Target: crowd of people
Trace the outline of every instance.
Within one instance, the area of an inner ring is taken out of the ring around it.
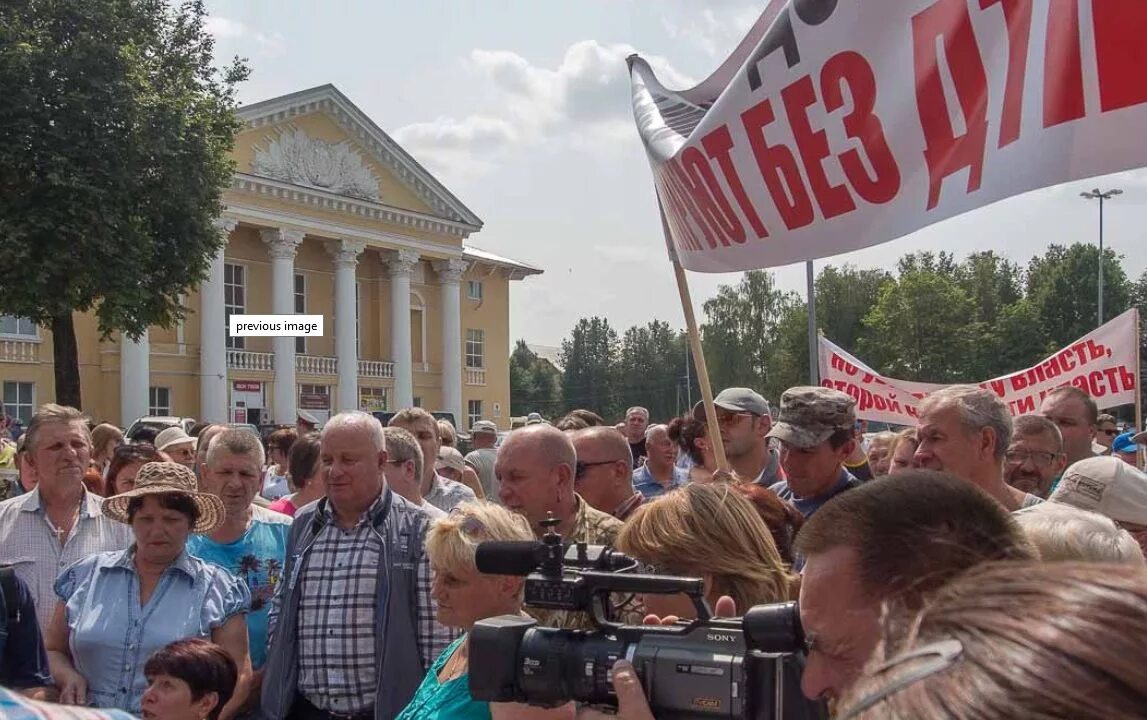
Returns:
[[[523,606],[523,578],[480,574],[474,560],[478,542],[538,539],[553,527],[567,541],[613,546],[634,559],[645,573],[700,578],[705,600],[718,614],[733,615],[764,603],[797,602],[807,644],[800,662],[791,666],[793,691],[848,718],[1144,717],[1147,696],[1147,478],[1139,464],[1147,433],[1121,429],[1086,393],[1068,386],[1049,393],[1036,414],[1014,418],[991,390],[953,385],[924,398],[916,427],[868,435],[851,396],[823,387],[791,387],[774,407],[752,388],[727,388],[716,396],[713,435],[703,405],[660,424],[636,406],[616,425],[585,409],[548,423],[539,415],[503,437],[490,421],[475,422],[465,449],[453,427],[420,408],[402,408],[385,427],[367,412],[340,413],[318,430],[305,420],[261,438],[246,428],[207,424],[167,428],[141,441],[59,404],[39,407],[7,459],[19,473],[0,509],[0,714],[6,717],[353,720],[541,719],[601,717],[595,708],[482,702],[469,694],[469,631],[480,619],[525,612],[547,627],[593,629],[588,613]],[[683,594],[627,597],[612,610],[628,622],[685,622],[698,617],[696,604]],[[613,675],[622,718],[652,718],[634,668],[620,660]],[[728,467],[719,467],[711,436],[719,436]]]

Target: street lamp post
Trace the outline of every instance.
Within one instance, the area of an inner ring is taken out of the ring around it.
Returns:
[[[1097,199],[1099,203],[1099,252],[1098,275],[1098,320],[1097,327],[1102,325],[1104,321],[1103,290],[1104,292],[1103,245],[1104,201],[1109,200],[1122,193],[1122,189],[1112,189],[1102,193],[1098,188],[1080,194],[1085,199]]]

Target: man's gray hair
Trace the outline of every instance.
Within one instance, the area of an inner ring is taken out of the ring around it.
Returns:
[[[28,454],[35,454],[38,436],[42,427],[51,424],[69,424],[77,422],[81,423],[84,434],[87,438],[89,447],[92,445],[91,436],[85,417],[77,408],[52,403],[47,403],[39,407],[33,415],[25,433],[27,437],[25,444]]]
[[[644,416],[648,422],[650,415],[649,410],[644,407],[638,406],[628,408],[625,415],[627,417],[632,413],[636,412]]]
[[[1018,417],[1013,420],[1013,438],[1046,436],[1051,438],[1057,454],[1063,452],[1063,445],[1062,434],[1058,426],[1052,420],[1040,415],[1029,414]]]
[[[258,467],[262,468],[265,463],[266,457],[265,451],[260,439],[248,430],[231,428],[223,431],[209,440],[210,444],[207,453],[207,466],[214,468],[214,461],[221,452],[225,452],[235,455],[245,456],[255,461]]]
[[[381,452],[387,449],[382,424],[372,415],[362,411],[346,411],[338,414],[331,418],[324,426],[321,432],[321,438],[325,438],[333,431],[350,429],[368,432],[371,436],[375,451]]]
[[[407,430],[400,427],[391,426],[383,429],[384,437],[389,460],[393,462],[404,462],[408,460],[413,460],[414,466],[414,478],[421,478],[425,460],[420,446],[414,435]]]
[[[1013,426],[1010,412],[1007,407],[994,392],[973,385],[953,385],[931,393],[919,404],[918,411],[920,416],[931,411],[951,406],[959,410],[962,422],[970,433],[977,433],[986,428],[991,428],[995,434],[996,444],[994,454],[996,458],[1002,460],[1011,441]]]
[[[1042,560],[1046,562],[1072,561],[1124,563],[1141,566],[1145,564],[1144,554],[1133,536],[1105,515],[1057,502],[1044,502],[1038,506],[1015,513],[1014,517],[1028,538],[1038,549]]]
[[[647,442],[651,440],[653,435],[658,432],[668,433],[668,426],[663,424],[653,424],[648,427],[645,433],[645,438]]]

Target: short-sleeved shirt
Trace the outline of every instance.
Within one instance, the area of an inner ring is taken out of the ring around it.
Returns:
[[[245,584],[221,568],[183,553],[164,572],[145,605],[140,606],[140,584],[134,565],[134,546],[130,550],[99,553],[70,566],[59,577],[54,587],[58,596],[66,605],[66,622],[69,632],[69,648],[74,666],[88,683],[89,704],[103,708],[117,708],[139,715],[142,696],[148,685],[142,669],[150,655],[173,641],[189,638],[210,639],[213,631],[235,615],[245,613],[250,608],[250,595]]]
[[[6,720],[136,720],[130,715],[118,710],[98,710],[34,701],[16,692],[0,687],[0,716]]]
[[[676,467],[672,468],[672,480],[668,487],[663,485],[653,477],[647,463],[633,472],[633,484],[635,490],[648,499],[660,496],[672,490],[685,485],[689,480],[688,470]]]
[[[0,564],[12,564],[17,575],[27,584],[36,607],[36,615],[42,631],[47,632],[57,601],[53,587],[57,577],[65,568],[96,553],[124,550],[133,543],[131,528],[102,515],[100,496],[85,491],[80,508],[80,516],[62,546],[41,505],[39,487],[28,493],[0,503]]]
[[[429,493],[423,498],[432,505],[448,513],[455,507],[464,502],[476,502],[476,496],[473,490],[461,483],[453,481],[440,475],[436,474]]]
[[[435,661],[425,676],[414,697],[395,720],[490,720],[491,716],[489,702],[474,699],[470,693],[468,673],[441,683],[438,677],[447,661],[465,639],[464,635],[450,645]]]
[[[248,631],[250,653],[253,669],[260,669],[265,662],[268,639],[268,616],[270,607],[286,558],[287,539],[292,521],[291,517],[257,506],[252,506],[252,518],[244,535],[232,543],[220,543],[205,535],[196,535],[188,538],[187,551],[191,555],[219,566],[245,582],[251,594],[251,609],[246,619]]]
[[[484,492],[486,499],[492,502],[498,502],[498,498],[500,486],[495,473],[495,467],[497,452],[494,448],[481,448],[471,452],[465,456],[465,462],[469,464],[474,468]]]

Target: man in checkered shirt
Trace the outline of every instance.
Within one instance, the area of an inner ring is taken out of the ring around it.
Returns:
[[[379,720],[393,718],[410,701],[426,670],[455,637],[455,631],[437,624],[434,604],[430,597],[431,571],[422,545],[429,522],[426,513],[389,489],[383,471],[389,461],[381,424],[368,413],[350,412],[337,415],[322,430],[321,465],[328,497],[298,510],[288,541],[287,559],[271,611],[269,649],[262,696],[262,716],[276,720]]]

